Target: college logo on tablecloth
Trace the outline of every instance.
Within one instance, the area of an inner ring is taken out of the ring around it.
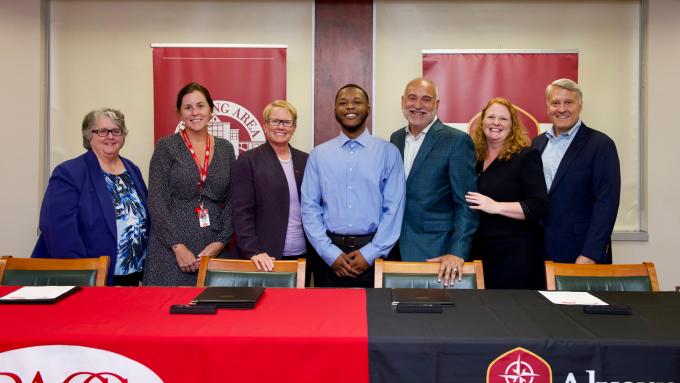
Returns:
[[[550,365],[539,356],[521,347],[518,347],[503,354],[495,359],[488,367],[486,382],[489,383],[552,383],[552,373]]]
[[[234,148],[236,157],[241,153],[256,147],[264,143],[265,139],[264,131],[258,119],[246,108],[232,101],[218,100],[214,100],[214,104],[213,115],[209,123],[208,129],[213,136],[222,138],[228,140]],[[180,121],[177,126],[175,132],[184,128],[184,123]],[[236,122],[235,126],[232,126],[232,122]]]
[[[12,350],[0,353],[0,383],[156,383],[164,383],[152,370],[142,364],[119,354],[99,349],[79,346],[55,345],[48,346],[36,346]]]

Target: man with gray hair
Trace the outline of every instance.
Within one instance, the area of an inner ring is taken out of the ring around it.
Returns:
[[[534,139],[531,145],[541,151],[546,185],[549,192],[549,209],[544,221],[546,259],[563,263],[612,263],[611,237],[619,206],[621,182],[619,160],[615,144],[607,135],[589,127],[580,119],[583,102],[582,93],[577,83],[569,79],[557,79],[546,88],[547,115],[554,126]]]

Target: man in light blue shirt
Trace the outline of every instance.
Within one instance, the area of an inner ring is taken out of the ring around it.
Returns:
[[[565,132],[560,133],[556,133],[554,127],[544,133],[548,139],[548,140],[542,155],[542,159],[544,171],[544,176],[547,188],[549,191],[562,159],[569,148],[581,125],[582,121],[579,119],[571,129]]]
[[[320,258],[314,261],[314,284],[320,287],[373,287],[373,264],[376,258],[385,258],[399,237],[404,209],[405,181],[403,167],[398,149],[388,142],[372,136],[368,131],[365,123],[370,111],[368,94],[356,84],[347,84],[336,93],[335,106],[336,120],[341,124],[341,132],[339,136],[316,147],[310,154],[306,167],[301,190],[302,198],[301,209],[304,231]]]

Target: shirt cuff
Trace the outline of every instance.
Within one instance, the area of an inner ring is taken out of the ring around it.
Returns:
[[[324,253],[320,254],[321,258],[330,266],[334,263],[337,258],[342,252],[338,247],[332,244],[326,248],[323,252]]]
[[[380,257],[379,250],[372,242],[369,242],[369,243],[363,246],[360,250],[361,253],[364,258],[367,262],[371,267],[374,263],[375,259]]]

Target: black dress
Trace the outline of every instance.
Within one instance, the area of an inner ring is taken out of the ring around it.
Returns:
[[[472,244],[472,258],[482,260],[486,288],[497,289],[545,289],[545,282],[543,260],[539,258],[542,239],[540,221],[547,211],[548,200],[540,152],[532,148],[525,148],[515,154],[508,160],[495,160],[482,172],[483,162],[477,162],[478,179],[477,183],[479,192],[499,202],[519,202],[527,220],[518,220],[503,216],[480,212],[480,222]]]

